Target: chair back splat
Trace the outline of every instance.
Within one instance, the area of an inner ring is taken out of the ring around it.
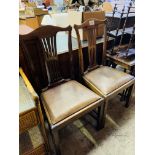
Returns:
[[[24,51],[25,56],[27,61],[28,61],[30,71],[33,78],[32,80],[35,86],[34,87],[41,92],[48,89],[50,87],[56,86],[61,83],[69,80],[70,79],[73,79],[73,72],[72,57],[71,50],[72,52],[71,32],[72,29],[71,26],[64,28],[59,27],[55,26],[42,26],[30,33],[25,35],[20,35],[20,43]],[[57,47],[57,33],[59,32],[65,32],[68,36],[68,49],[70,56],[70,76],[69,79],[67,79],[63,77],[63,72],[61,68],[58,56]],[[40,66],[36,66],[36,64],[40,64]],[[32,55],[32,53],[34,53],[37,55]],[[38,73],[38,67],[40,71]]]
[[[106,20],[100,20],[92,18],[93,19],[89,19],[80,25],[74,25],[75,30],[77,35],[79,50],[79,55],[80,71],[80,75],[84,75],[86,73],[95,69],[99,67],[99,65],[97,61],[97,54],[96,43],[97,29],[102,26],[104,30],[103,36],[104,38],[104,44],[102,54],[102,65],[105,65],[106,51],[107,44],[106,27]],[[80,35],[79,30],[82,29],[86,33],[88,44],[88,67],[85,69],[84,70],[83,53],[82,48]]]

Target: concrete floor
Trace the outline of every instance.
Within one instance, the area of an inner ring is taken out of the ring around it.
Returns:
[[[62,129],[60,132],[61,146],[62,155],[134,155],[134,147],[135,130],[134,132],[135,124],[135,104],[134,97],[133,95],[132,100],[129,108],[125,108],[124,106],[124,102],[120,102],[119,97],[120,96],[118,96],[113,99],[110,102],[108,109],[106,124],[105,128],[99,131],[96,130],[94,126],[96,125],[94,120],[88,115]]]

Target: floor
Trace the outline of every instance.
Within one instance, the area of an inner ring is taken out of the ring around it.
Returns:
[[[64,128],[60,131],[61,147],[62,155],[134,155],[135,131],[134,133],[135,123],[135,98],[133,94],[131,102],[129,109],[124,107],[124,102],[120,102],[120,100],[119,96],[111,100],[108,109],[106,124],[105,128],[99,131],[98,131],[94,128],[96,124],[94,120],[88,115],[79,120],[78,120]]]

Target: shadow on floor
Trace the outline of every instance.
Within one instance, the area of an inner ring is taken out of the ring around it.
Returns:
[[[77,121],[67,126],[60,131],[61,147],[62,155],[134,155],[134,129],[135,123],[134,125],[135,106],[135,102],[134,93],[129,108],[125,108],[124,106],[125,102],[120,102],[120,100],[119,96],[116,97],[110,101],[108,108],[108,113],[107,115],[105,128],[99,131],[95,130],[96,122],[88,115],[84,116],[84,117]]]

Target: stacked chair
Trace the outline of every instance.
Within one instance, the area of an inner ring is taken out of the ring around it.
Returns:
[[[61,153],[59,145],[59,130],[68,124],[74,121],[84,115],[94,110],[97,114],[97,125],[98,129],[104,128],[106,116],[106,112],[108,105],[109,99],[117,95],[124,90],[127,90],[126,102],[125,106],[128,108],[134,84],[134,77],[128,74],[107,66],[105,66],[106,58],[107,37],[106,24],[106,20],[89,19],[80,25],[74,25],[77,36],[79,49],[78,48],[79,59],[80,79],[80,83],[74,80],[74,73],[72,51],[71,32],[72,28],[69,26],[65,28],[58,27],[54,26],[43,26],[26,35],[20,35],[20,44],[25,52],[25,55],[30,67],[34,79],[33,81],[37,87],[41,83],[40,92],[40,99],[47,118],[49,127],[55,150],[56,154],[60,155]],[[69,78],[64,77],[61,69],[57,52],[56,37],[58,32],[63,32],[67,32],[68,38],[68,45],[70,68],[70,74]],[[98,62],[96,46],[96,32],[99,26],[103,26],[104,32],[103,36],[104,38],[103,50],[101,51],[102,55],[102,62],[100,65]],[[88,60],[89,62],[87,66],[85,66],[79,31],[81,28],[86,32],[87,36],[88,46]],[[33,58],[34,58],[41,62],[40,69],[43,74],[40,79],[36,78],[38,66],[34,63]],[[30,54],[34,48],[37,52],[37,55],[33,56]]]
[[[121,46],[122,44],[123,38],[125,34],[131,34],[133,25],[130,27],[126,27],[127,23],[129,18],[128,18],[130,15],[136,13],[132,10],[134,10],[134,6],[133,8],[132,4],[131,2],[129,6],[125,6],[125,5],[123,6],[122,11],[119,11],[118,9],[119,5],[117,4],[115,4],[112,15],[111,21],[111,25],[118,25],[113,29],[114,28],[110,29],[109,28],[108,36],[113,37],[114,39],[113,45],[111,49],[110,51],[109,49],[109,53],[113,55],[116,53],[116,45]],[[119,16],[119,20],[116,24],[115,17],[115,16]],[[122,20],[125,19],[124,21]]]
[[[108,34],[109,37],[113,37],[114,39],[111,49],[108,50],[108,52],[107,56],[112,63],[115,68],[117,64],[124,68],[124,71],[128,70],[130,73],[130,74],[134,75],[135,63],[134,58],[135,60],[135,47],[134,43],[135,39],[134,40],[135,34],[135,25],[127,26],[128,20],[130,15],[135,13],[134,9],[136,8],[134,7],[131,2],[129,6],[124,6],[120,15],[120,16],[117,29],[115,30],[109,31]],[[115,14],[117,11],[117,5],[115,5],[113,12],[113,19]],[[125,16],[125,19],[122,24],[122,17]],[[128,39],[128,41],[124,40],[125,36],[124,38],[125,35]]]
[[[126,28],[127,21],[130,14],[135,13],[133,10],[135,8],[131,6],[131,2],[129,7],[128,5],[128,9],[126,13],[126,17],[123,25],[121,37],[118,47],[116,53],[120,52],[118,51],[123,52],[119,50],[121,49],[120,48],[122,44],[123,40],[124,34],[126,34],[130,35],[130,39],[127,47],[125,52],[125,56],[127,57],[132,54],[134,55],[135,54],[133,49],[132,51],[129,50],[133,47],[132,45],[134,40],[135,26],[134,24],[132,27]],[[131,10],[132,8],[132,12]]]

